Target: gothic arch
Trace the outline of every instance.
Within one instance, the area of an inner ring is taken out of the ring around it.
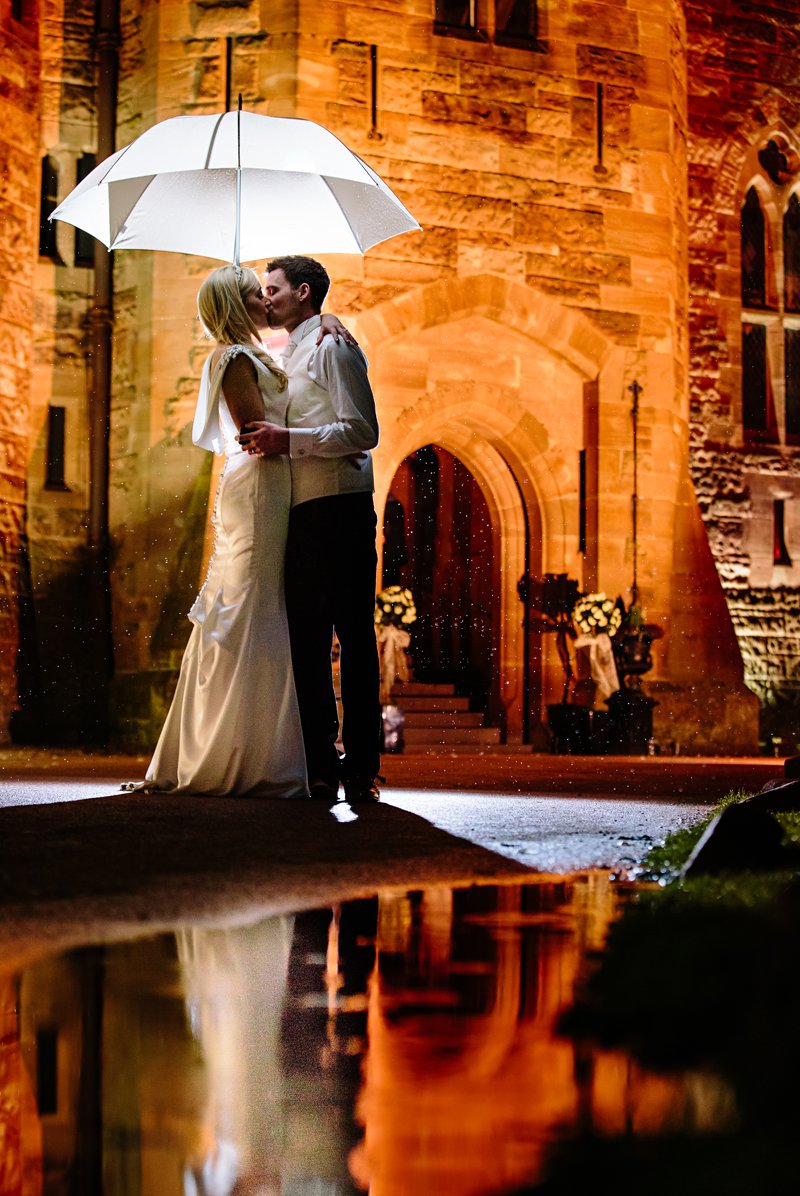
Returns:
[[[578,453],[584,433],[585,390],[594,384],[611,359],[616,348],[587,317],[522,284],[487,274],[430,284],[388,301],[353,321],[367,353],[379,398],[383,398],[381,443],[375,453],[376,501],[380,520],[391,482],[403,459],[427,443],[437,443],[456,455],[475,477],[489,505],[499,551],[499,673],[494,687],[498,713],[502,712],[510,739],[520,739],[524,722],[524,631],[516,584],[525,571],[582,573],[578,549]],[[542,359],[558,361],[558,378],[569,390],[568,407],[578,425],[577,435],[560,436],[545,427],[536,410],[542,398],[476,367],[474,376],[465,371],[455,383],[442,382],[423,362],[413,374],[391,364],[393,347],[419,335],[434,360],[448,325],[468,319],[490,323],[523,354],[526,340],[534,342]]]
[[[442,324],[459,317],[478,315],[510,323],[515,329],[559,355],[587,380],[598,376],[613,351],[614,345],[586,316],[519,282],[487,273],[433,282],[386,301],[368,312],[358,315],[356,323],[365,345],[377,347],[404,334]]]

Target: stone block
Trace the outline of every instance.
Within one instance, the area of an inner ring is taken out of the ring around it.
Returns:
[[[422,189],[412,185],[403,188],[401,195],[403,200],[416,215],[423,227],[431,226],[448,227],[470,230],[485,230],[493,233],[510,235],[513,230],[514,209],[509,201],[485,198],[479,195],[452,194],[445,191]]]
[[[604,215],[598,211],[575,210],[541,204],[520,204],[516,210],[514,225],[515,238],[524,244],[563,246],[591,249],[604,248]]]
[[[525,134],[526,130],[526,112],[522,106],[509,104],[501,105],[489,103],[483,100],[454,95],[444,92],[422,92],[422,111],[424,116],[433,121],[443,121],[449,124],[479,124],[485,129],[490,128],[494,131]]]
[[[459,73],[461,94],[466,97],[476,97],[479,103],[488,103],[501,108],[507,105],[530,107],[534,99],[534,78],[530,70],[500,69],[497,65],[472,62],[464,62]]]
[[[487,245],[483,237],[472,241],[460,236],[458,246],[457,266],[459,275],[488,271],[512,278],[525,279],[525,253],[507,246]]]
[[[561,279],[545,277],[526,269],[526,281],[527,285],[545,294],[550,295],[570,305],[599,304],[600,292],[599,285],[595,284],[582,283]]]
[[[635,104],[630,107],[630,140],[632,145],[668,153],[670,149],[672,130],[672,120],[669,112],[661,108]]]
[[[550,182],[559,171],[559,141],[555,137],[529,134],[523,145],[515,145],[501,144],[493,147],[496,167],[502,174],[517,175],[533,179],[546,179],[549,186],[559,186]]]
[[[380,105],[384,107],[408,113],[422,114],[422,96],[424,92],[432,91],[440,94],[457,93],[459,89],[459,82],[457,74],[410,68],[397,65],[386,65],[380,71]]]
[[[596,172],[597,159],[596,148],[593,141],[570,139],[557,142],[557,168],[559,177],[575,183],[587,183],[597,186],[600,178],[604,187],[621,187],[625,189],[632,189],[632,182],[627,179],[624,167],[629,166],[628,175],[634,162],[616,147],[608,146],[604,148],[603,160],[604,172],[600,177]]]
[[[672,222],[668,216],[617,208],[606,213],[604,220],[606,249],[621,254],[664,257],[671,253],[672,247],[673,230]]]
[[[576,62],[578,74],[590,76],[594,80],[612,82],[627,80],[636,83],[644,83],[646,76],[645,60],[641,55],[616,49],[597,45],[579,44],[576,48]]]
[[[569,137],[572,133],[572,120],[569,111],[551,107],[542,107],[527,110],[526,117],[526,125],[528,132],[541,135],[556,137]]]
[[[529,273],[547,277],[556,277],[579,281],[601,282],[606,285],[614,283],[626,284],[630,282],[630,261],[626,257],[604,253],[569,250],[554,254],[528,253],[527,258],[527,268]]]
[[[525,172],[515,170],[513,164],[507,159],[508,150],[500,144],[499,139],[486,135],[460,135],[448,130],[445,126],[438,128],[426,125],[410,127],[406,148],[408,155],[414,159],[454,167],[462,166],[465,170],[495,171],[499,168],[502,172],[512,174]],[[530,160],[531,153],[527,152],[524,159],[526,163]]]

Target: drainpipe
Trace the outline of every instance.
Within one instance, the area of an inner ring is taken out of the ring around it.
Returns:
[[[89,320],[91,346],[89,408],[90,470],[88,545],[89,626],[95,670],[94,701],[90,718],[89,739],[101,742],[107,741],[109,721],[109,684],[113,669],[109,564],[108,499],[112,329],[113,325],[112,256],[103,244],[96,240],[94,262],[94,298]],[[97,162],[102,161],[115,150],[119,31],[118,0],[99,0],[96,13],[95,40],[97,59],[97,115],[98,127]]]

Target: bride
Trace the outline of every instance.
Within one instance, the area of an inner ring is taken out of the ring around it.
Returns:
[[[288,401],[286,375],[261,346],[260,335],[268,329],[262,289],[254,270],[226,265],[213,271],[199,288],[198,311],[203,327],[218,344],[203,368],[192,436],[194,444],[226,457],[213,512],[214,548],[206,580],[189,614],[193,627],[184,655],[175,694],[146,775],[145,790],[159,792],[291,798],[308,796],[302,734],[294,687],[284,599],[283,564],[291,497],[290,466],[288,456],[252,457],[235,440],[242,425],[256,419],[285,425]],[[324,316],[323,333],[350,336],[335,317]]]

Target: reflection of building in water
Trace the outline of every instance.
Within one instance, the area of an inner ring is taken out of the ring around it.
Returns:
[[[29,967],[17,983],[0,985],[0,1128],[7,1148],[0,1162],[0,1196],[86,1196],[102,1188],[110,1196],[345,1196],[472,1196],[534,1181],[544,1173],[548,1146],[577,1130],[605,1134],[648,1134],[727,1128],[731,1101],[723,1083],[697,1073],[665,1079],[644,1072],[621,1053],[604,1052],[557,1035],[557,1023],[616,912],[616,892],[606,876],[595,874],[569,880],[399,893],[232,929],[199,928],[163,938],[80,951]]]
[[[189,1033],[181,984],[176,966],[174,938],[165,937],[107,948],[86,949],[30,966],[20,977],[18,989],[20,1036],[25,1068],[22,1084],[37,1093],[21,1105],[22,1138],[25,1149],[26,1178],[20,1196],[82,1196],[103,1190],[111,1196],[183,1196],[182,1172],[185,1160],[198,1155],[202,1130],[203,1066]],[[16,1193],[18,1189],[0,1186],[0,1193]],[[38,1162],[32,1144],[40,1140]],[[0,1108],[8,1090],[3,1082]],[[33,1186],[38,1171],[41,1187]]]
[[[16,1196],[42,1196],[42,1137],[36,1114],[32,1085],[22,1060],[18,1014],[19,1004],[19,986],[13,978],[4,977],[0,979],[0,1193]]]
[[[593,1125],[599,1133],[660,1132],[671,1129],[702,1128],[720,1112],[718,1082],[697,1077],[673,1080],[646,1074],[621,1056],[598,1051],[579,1057],[570,1041],[556,1033],[558,1015],[570,1004],[575,984],[586,964],[586,952],[601,947],[614,907],[613,891],[606,877],[592,875],[575,882],[433,891],[381,898],[377,945],[379,963],[369,988],[369,1047],[358,1108],[366,1136],[353,1161],[354,1171],[372,1196],[447,1192],[449,1196],[505,1191],[541,1175],[548,1145],[558,1133]]]

